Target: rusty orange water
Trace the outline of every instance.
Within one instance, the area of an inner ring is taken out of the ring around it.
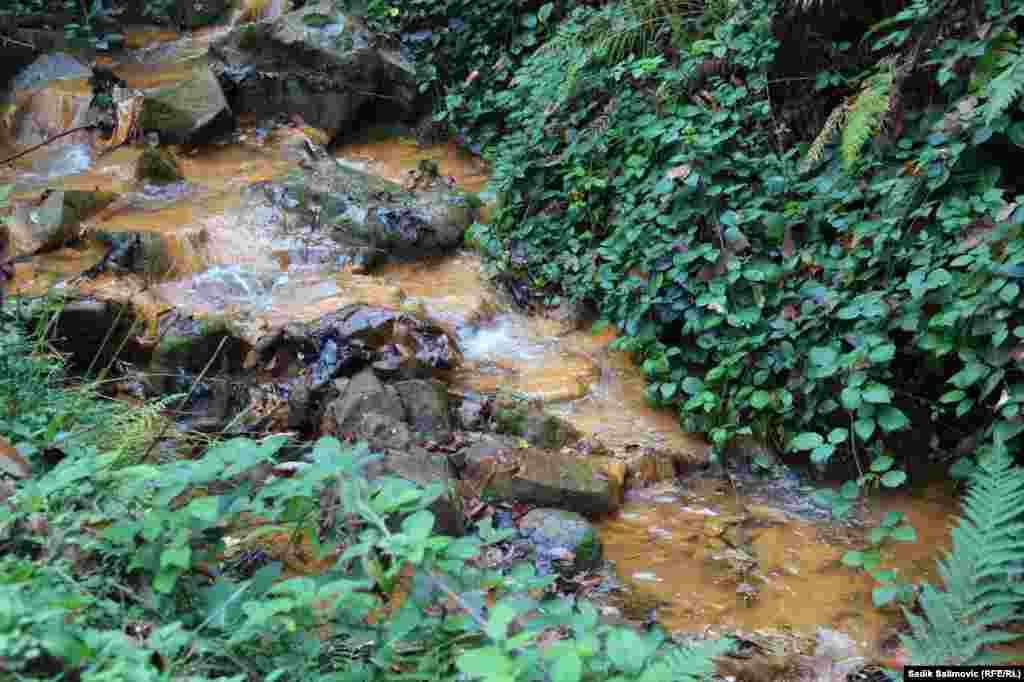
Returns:
[[[440,175],[455,177],[457,188],[476,193],[483,191],[489,179],[485,164],[461,148],[453,141],[425,148],[420,148],[412,137],[399,137],[383,141],[355,142],[343,145],[336,150],[336,158],[357,163],[365,167],[366,171],[398,183],[404,183],[412,172],[416,171],[420,161],[433,161],[437,163]]]

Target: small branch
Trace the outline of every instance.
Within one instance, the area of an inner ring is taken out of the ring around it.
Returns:
[[[8,164],[28,154],[61,138],[76,132],[93,129],[98,127],[99,123],[92,123],[67,130],[52,137],[43,142],[10,157],[0,161],[0,165]]]
[[[191,397],[195,390],[219,355],[225,343],[231,337],[225,336],[221,340],[214,353],[200,374],[194,381],[188,393],[180,401],[177,409],[180,411]],[[141,459],[146,461],[157,444],[163,437],[173,420],[167,420],[164,424],[162,429],[151,442]]]
[[[6,45],[15,45],[28,48],[33,50],[37,50],[37,46],[31,43],[24,42],[7,36],[0,36],[0,41]]]

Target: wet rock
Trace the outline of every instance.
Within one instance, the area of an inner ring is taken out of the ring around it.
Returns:
[[[176,390],[175,376],[183,372],[185,379],[184,383],[189,383],[188,375],[198,375],[213,360],[208,376],[238,371],[249,348],[235,328],[226,319],[216,318],[199,320],[179,312],[175,311],[160,320],[158,327],[161,341],[154,351],[150,364],[153,387],[158,394]]]
[[[759,470],[766,471],[775,468],[780,462],[778,452],[762,439],[751,435],[734,437],[723,449],[720,458],[722,465],[736,472],[747,474],[755,473]]]
[[[404,450],[410,447],[413,441],[413,435],[406,423],[397,420],[392,416],[374,412],[370,412],[357,417],[355,426],[351,436],[357,440],[364,440],[369,443],[374,450]]]
[[[529,512],[520,519],[519,524],[520,533],[530,542],[539,563],[549,565],[555,562],[565,568],[571,574],[596,569],[600,563],[602,555],[601,543],[593,526],[580,514],[567,510],[538,508]]]
[[[563,419],[547,413],[539,406],[533,403],[516,403],[496,406],[494,415],[496,433],[519,436],[535,447],[551,449],[559,449],[579,440],[580,434],[573,426]]]
[[[423,438],[443,442],[451,436],[452,429],[446,384],[436,380],[412,380],[394,383],[406,410],[406,419],[413,432]]]
[[[136,179],[150,184],[169,184],[181,181],[183,177],[181,170],[176,159],[168,150],[150,147],[145,149],[137,161],[136,170]]]
[[[533,448],[502,447],[501,442],[488,439],[476,444],[458,455],[463,462],[462,477],[473,489],[500,501],[513,501],[574,511],[590,516],[609,514],[619,508],[622,502],[622,490],[602,470],[602,462],[595,459],[577,457],[571,454]]]
[[[96,371],[109,365],[113,359],[115,351],[123,345],[136,320],[134,313],[129,305],[115,302],[90,299],[81,299],[68,303],[62,310],[53,329],[53,341],[58,350],[70,354],[71,365],[81,371],[91,366]],[[136,359],[123,353],[119,358],[130,362]]]
[[[367,355],[361,343],[350,342],[339,338],[327,337],[321,343],[320,352],[312,374],[312,390],[318,390],[324,386],[330,381],[343,375],[355,371],[366,359]]]
[[[308,326],[308,335],[319,343],[324,339],[331,337],[359,344],[370,352],[377,352],[389,345],[396,345],[405,349],[424,369],[433,370],[450,369],[456,366],[461,358],[455,343],[444,330],[428,322],[389,308],[356,304],[347,306],[336,312],[322,317]]]
[[[396,118],[408,116],[418,105],[414,67],[395,53],[373,46],[378,43],[359,18],[332,13],[328,16],[320,13],[318,7],[310,6],[284,15],[272,21],[240,26],[211,46],[211,52],[219,61],[217,69],[231,95],[233,108],[240,112],[268,116],[284,113],[298,114],[311,125],[327,131],[332,137],[353,125],[365,112],[364,107],[387,102]]]
[[[231,113],[226,99],[215,76],[208,66],[195,67],[190,79],[158,90],[145,96],[136,124],[145,132],[156,131],[164,143],[180,144],[200,142],[231,121]]]
[[[288,400],[289,409],[287,423],[288,429],[294,431],[303,431],[311,426],[313,417],[314,393],[310,387],[300,384],[292,387]]]
[[[491,405],[485,395],[473,393],[463,395],[461,400],[454,412],[456,427],[463,430],[474,431],[482,431],[486,429],[489,423]]]
[[[78,239],[82,222],[94,215],[111,203],[117,197],[113,193],[96,191],[66,190],[46,190],[40,198],[31,202],[20,202],[15,207],[13,219],[8,227],[8,243],[13,255],[40,253],[58,249]]]
[[[265,182],[254,185],[244,192],[244,209],[267,216],[266,226],[275,233],[290,238],[301,232],[329,235],[337,262],[359,272],[369,271],[388,258],[421,258],[461,246],[466,229],[477,219],[478,209],[468,196],[452,191],[409,193],[396,184],[329,160],[309,165],[309,169],[283,182]]]
[[[375,372],[381,379],[389,381],[415,378],[423,374],[420,367],[415,361],[415,359],[396,344],[389,344],[380,348],[376,353],[372,366]]]
[[[382,384],[371,369],[364,369],[353,377],[345,385],[342,393],[326,405],[321,421],[321,432],[326,435],[342,436],[359,432],[365,433],[362,428],[364,416],[375,413],[389,420],[386,424],[392,424],[396,430],[399,423],[404,427],[405,409],[397,392],[393,387]],[[376,439],[381,438],[381,445],[386,446],[388,441],[399,434],[381,431],[379,418],[368,426],[372,431],[367,439],[373,447]]]

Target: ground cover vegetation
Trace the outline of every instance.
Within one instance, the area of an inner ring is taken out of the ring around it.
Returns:
[[[3,309],[0,328],[5,351],[0,361],[2,487],[0,499],[0,675],[8,679],[123,680],[383,680],[387,679],[580,680],[699,680],[711,670],[711,659],[732,647],[727,638],[687,647],[675,646],[662,633],[599,625],[597,609],[583,601],[542,599],[553,577],[538,577],[530,564],[501,572],[480,561],[484,549],[509,535],[484,522],[470,535],[456,539],[435,534],[429,504],[443,492],[392,478],[366,479],[361,469],[375,458],[366,448],[325,437],[314,444],[289,444],[286,436],[232,439],[213,444],[178,441],[171,447],[151,448],[168,418],[159,405],[130,407],[103,399],[97,382],[71,381],[62,358],[48,349],[46,323],[34,338],[26,333],[26,307],[15,303]],[[287,552],[322,558],[316,573],[297,571]],[[269,533],[285,538],[273,544],[287,548],[283,556],[271,556],[254,542]],[[288,471],[255,485],[245,474],[264,465]],[[326,495],[338,502],[337,522],[324,526],[320,512]],[[51,315],[36,303],[30,312],[35,320]]]

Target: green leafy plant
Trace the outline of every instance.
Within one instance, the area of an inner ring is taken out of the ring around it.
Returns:
[[[1021,504],[1024,499],[1024,470],[1015,466],[1001,438],[997,437],[993,449],[982,457],[963,503],[960,523],[952,532],[952,551],[938,564],[944,590],[925,584],[920,595],[921,615],[904,610],[913,632],[900,638],[912,664],[984,665],[1005,662],[1011,658],[989,651],[992,645],[1011,641],[1020,637],[1000,629],[1010,622],[1019,621],[1024,603],[1024,592],[1019,581],[1012,579],[1024,557],[1024,514]]]

